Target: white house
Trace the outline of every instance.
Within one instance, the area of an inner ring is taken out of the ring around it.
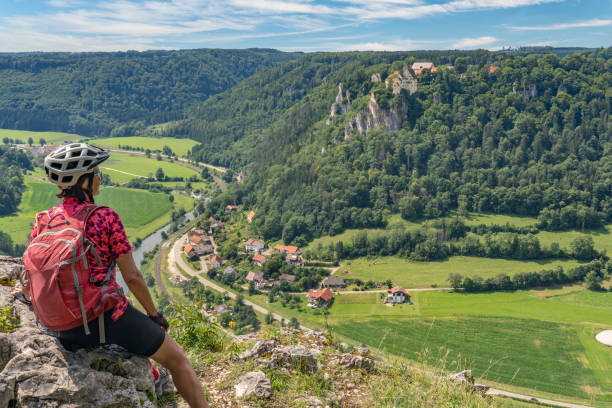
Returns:
[[[264,248],[264,244],[263,242],[252,239],[248,239],[245,243],[245,249],[250,252],[253,252],[257,253],[261,252]]]
[[[410,301],[410,294],[402,287],[396,286],[391,289],[387,289],[387,298],[385,303],[396,304],[406,303]]]

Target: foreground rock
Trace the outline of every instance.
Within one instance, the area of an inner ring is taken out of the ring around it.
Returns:
[[[253,396],[264,398],[269,398],[273,392],[272,386],[270,381],[262,371],[253,371],[240,376],[237,383],[235,386],[235,393],[237,398],[247,398]]]
[[[65,350],[56,338],[37,325],[35,316],[29,307],[13,299],[11,293],[12,287],[0,286],[0,307],[11,305],[21,325],[14,333],[0,333],[0,407],[61,407],[82,408],[97,407],[156,407],[155,386],[150,364],[148,359],[133,355],[114,347],[108,347],[89,350],[80,350],[76,353]],[[13,274],[22,269],[19,260],[0,259],[0,270],[4,277],[15,279]]]
[[[464,370],[457,373],[450,376],[450,377],[456,384],[462,385],[475,391],[483,393],[483,394],[487,392],[490,387],[483,384],[476,384],[471,370]]]

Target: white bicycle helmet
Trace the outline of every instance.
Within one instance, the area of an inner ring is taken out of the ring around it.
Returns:
[[[54,151],[45,158],[44,165],[49,181],[60,186],[63,190],[75,185],[80,177],[85,174],[92,173],[92,169],[110,157],[109,152],[101,148],[84,143],[74,143],[62,146]]]

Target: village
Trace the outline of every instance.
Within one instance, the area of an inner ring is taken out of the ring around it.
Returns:
[[[202,275],[211,280],[242,290],[248,290],[249,294],[259,293],[271,296],[284,292],[306,297],[308,307],[312,309],[330,308],[336,296],[341,296],[343,292],[353,293],[353,290],[345,290],[352,282],[333,274],[337,268],[315,268],[324,273],[310,275],[305,279],[303,272],[309,271],[301,249],[297,246],[276,244],[268,247],[263,240],[252,238],[244,238],[237,249],[243,260],[242,265],[248,260],[248,270],[240,267],[234,262],[221,258],[215,240],[229,231],[225,223],[211,216],[208,219],[209,229],[195,228],[188,231],[186,243],[182,248],[182,256],[193,265],[199,263]],[[411,304],[410,294],[405,288],[398,286],[391,287],[391,282],[378,282],[373,288],[388,287],[377,291],[384,295],[384,304],[391,307],[400,304]],[[216,318],[227,312],[232,313],[231,308],[225,302],[209,308],[211,315]],[[228,216],[239,217],[239,208],[234,205],[227,205],[225,211]],[[255,211],[249,211],[245,218],[250,224],[255,216]],[[273,272],[265,266],[271,262],[281,266]],[[308,289],[298,285],[300,279],[308,282]],[[278,273],[287,270],[294,273]]]

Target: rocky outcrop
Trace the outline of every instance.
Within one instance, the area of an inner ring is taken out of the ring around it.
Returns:
[[[345,114],[348,110],[351,104],[350,97],[350,93],[348,90],[344,91],[342,82],[338,84],[338,93],[336,97],[335,101],[331,106],[330,117],[334,117],[338,114]]]
[[[458,384],[466,387],[474,391],[482,393],[486,393],[490,387],[486,386],[487,385],[475,383],[475,381],[471,370],[464,370],[450,376],[449,378]]]
[[[408,111],[407,106],[404,104],[398,107],[393,107],[389,109],[382,109],[378,104],[375,96],[372,92],[367,107],[362,110],[355,116],[347,120],[345,127],[345,140],[349,139],[352,133],[357,132],[361,134],[367,133],[368,129],[379,128],[389,131],[400,130],[402,122]]]
[[[349,369],[362,369],[368,371],[372,371],[375,365],[373,357],[370,352],[368,348],[362,347],[355,349],[350,353],[346,353],[342,355],[338,356],[337,364],[342,367]]]
[[[31,308],[15,300],[11,294],[13,288],[9,286],[0,286],[0,307],[11,306],[20,324],[19,328],[11,333],[0,333],[0,407],[80,407],[84,408],[113,407],[156,407],[156,389],[149,359],[130,354],[114,346],[74,352],[67,351],[50,332],[38,325],[34,314]],[[22,270],[21,260],[3,257],[0,260],[0,276],[14,280]],[[167,390],[173,388],[167,382],[163,387]]]
[[[241,398],[247,398],[254,396],[261,398],[269,398],[273,392],[272,386],[270,381],[262,371],[252,371],[254,372],[249,372],[239,377],[237,383],[234,388],[236,397]]]
[[[523,98],[528,100],[534,97],[537,97],[538,95],[536,84],[532,83],[531,84],[527,84],[523,81],[519,87],[517,83],[513,83],[513,87],[512,92],[521,94]]]

